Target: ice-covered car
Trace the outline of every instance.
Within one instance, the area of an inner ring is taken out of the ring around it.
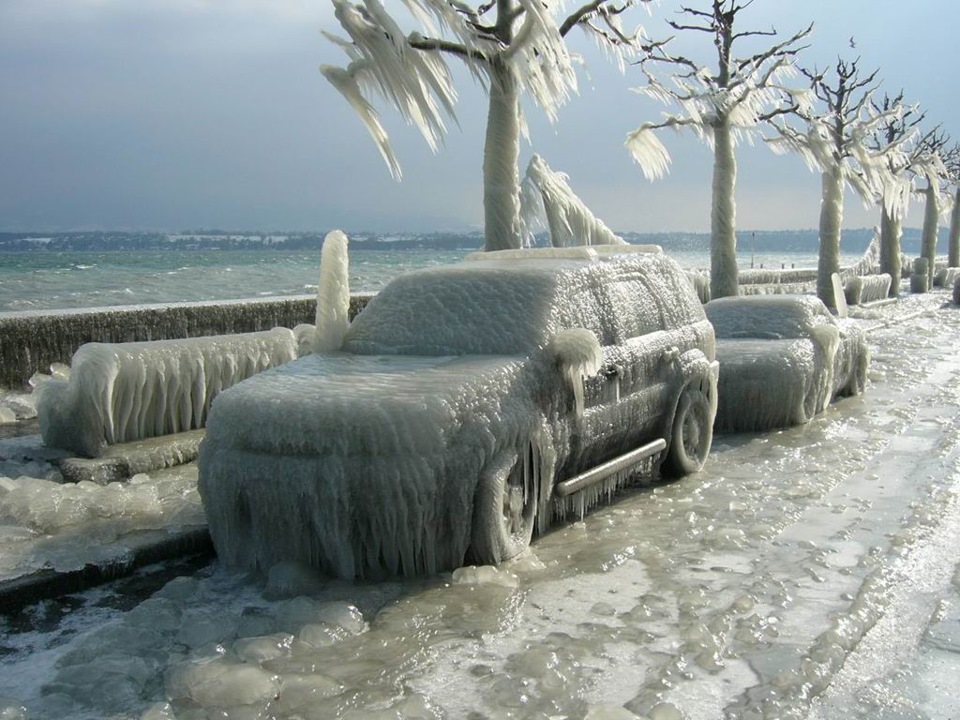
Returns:
[[[869,361],[869,352],[863,331],[848,321],[836,319],[819,299],[811,295],[754,295],[716,299],[706,304],[706,313],[715,330],[720,374],[718,389],[719,401],[715,427],[716,432],[748,432],[787,427],[806,423],[837,397],[859,394],[864,389]]]
[[[467,563],[496,563],[519,553],[554,517],[582,510],[634,476],[638,463],[674,476],[699,470],[710,449],[716,402],[715,333],[682,269],[663,253],[608,254],[582,250],[577,260],[527,252],[489,253],[481,260],[411,272],[391,281],[351,323],[340,351],[309,356],[257,376],[220,394],[212,408],[199,461],[199,488],[218,555],[228,565],[264,570],[281,561],[301,561],[342,577],[432,573]]]

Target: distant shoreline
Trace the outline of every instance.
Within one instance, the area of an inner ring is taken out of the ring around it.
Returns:
[[[198,230],[171,233],[127,231],[0,232],[0,252],[78,252],[171,251],[178,252],[219,250],[256,251],[318,252],[325,234],[318,232],[281,232]],[[464,251],[483,249],[483,236],[477,232],[388,233],[356,232],[349,235],[351,251],[413,250]],[[738,231],[738,252],[742,255],[753,253],[816,253],[819,245],[818,230],[757,231],[747,230]],[[658,244],[668,251],[709,251],[709,234],[676,232],[647,233],[625,232],[621,236],[633,244]],[[874,233],[873,228],[844,229],[841,244],[841,253],[863,253]],[[910,254],[919,252],[920,229],[906,228],[902,240],[903,251]],[[546,244],[545,237],[538,237],[538,243]],[[942,239],[947,231],[942,227]]]

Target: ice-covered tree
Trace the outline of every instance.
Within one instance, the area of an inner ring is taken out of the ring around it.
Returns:
[[[884,95],[883,99],[871,102],[875,114],[884,116],[886,120],[878,126],[869,144],[876,152],[897,145],[903,148],[903,154],[888,154],[887,167],[891,177],[891,189],[880,199],[881,211],[880,234],[880,271],[891,276],[890,297],[897,297],[899,293],[901,273],[901,249],[902,223],[908,207],[913,188],[913,180],[918,169],[922,166],[923,158],[918,151],[920,144],[915,141],[918,132],[917,128],[926,115],[915,106],[905,106],[902,91],[895,96]]]
[[[419,29],[406,33],[380,0],[332,0],[336,17],[347,38],[326,34],[345,51],[350,61],[346,67],[322,66],[322,73],[350,103],[370,133],[395,179],[400,179],[400,167],[388,137],[368,96],[378,94],[419,130],[430,147],[436,151],[445,134],[447,120],[457,121],[454,110],[456,98],[449,61],[461,62],[484,87],[489,99],[483,162],[485,246],[489,251],[521,246],[519,154],[520,137],[526,131],[519,101],[526,93],[552,120],[577,87],[574,58],[565,41],[572,29],[579,27],[621,62],[634,55],[641,47],[641,33],[625,31],[621,20],[628,9],[651,0],[587,0],[565,15],[562,0],[487,0],[475,5],[462,0],[404,0],[403,5]]]
[[[876,88],[877,70],[861,77],[858,58],[852,61],[839,59],[831,72],[800,70],[809,78],[811,88],[819,103],[811,109],[799,109],[796,114],[802,120],[799,126],[777,123],[779,136],[770,142],[776,151],[797,151],[811,168],[821,173],[821,194],[817,294],[829,308],[836,307],[832,275],[839,272],[840,244],[845,188],[850,187],[870,205],[881,197],[891,198],[898,187],[888,169],[889,160],[901,151],[901,145],[896,143],[876,150],[868,147],[867,139],[875,136],[877,130],[900,112],[900,107],[877,113],[870,100]]]
[[[948,267],[960,267],[960,144],[954,144],[944,158],[944,163],[947,174],[947,182],[954,187],[953,196],[953,204],[948,235]]]
[[[918,151],[925,160],[923,173],[926,183],[922,191],[924,198],[924,217],[921,240],[921,257],[927,259],[928,288],[933,286],[940,216],[942,207],[941,184],[946,178],[947,171],[943,161],[943,156],[946,152],[949,140],[945,133],[938,128],[922,136]]]
[[[716,51],[716,68],[668,51],[669,41],[651,44],[640,64],[648,83],[637,91],[680,109],[678,114],[666,114],[661,122],[646,122],[627,136],[626,146],[649,180],[661,178],[669,168],[670,158],[656,131],[666,128],[677,130],[689,129],[711,146],[714,154],[711,209],[711,289],[713,298],[738,294],[735,222],[736,142],[757,132],[774,117],[805,105],[808,93],[794,91],[781,83],[793,74],[793,59],[802,48],[801,42],[812,30],[812,25],[785,40],[753,54],[737,57],[734,52],[734,44],[755,36],[777,36],[776,30],[736,30],[735,25],[738,15],[754,1],[712,0],[706,10],[683,6],[679,12],[685,19],[667,21],[674,30],[706,33],[711,37]],[[660,80],[656,71],[669,67],[672,73],[667,83]]]

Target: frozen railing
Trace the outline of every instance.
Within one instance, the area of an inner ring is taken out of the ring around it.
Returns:
[[[68,380],[50,379],[38,388],[38,414],[45,445],[70,450],[89,457],[98,457],[108,445],[159,436],[204,427],[211,402],[220,391],[270,367],[285,363],[298,357],[298,337],[291,329],[278,327],[268,331],[241,334],[129,343],[87,343],[74,354]]]

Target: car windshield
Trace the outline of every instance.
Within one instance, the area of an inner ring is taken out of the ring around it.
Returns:
[[[812,296],[766,295],[725,298],[712,301],[705,306],[707,316],[713,325],[718,338],[747,338],[790,339],[810,337],[813,328],[825,324],[834,324],[833,318],[820,300]]]
[[[413,272],[397,278],[381,291],[352,323],[343,350],[358,354],[455,355],[477,354],[528,355],[545,346],[554,333],[567,327],[581,326],[596,330],[601,324],[590,283],[568,263],[527,261],[516,263],[490,261],[465,263]]]

